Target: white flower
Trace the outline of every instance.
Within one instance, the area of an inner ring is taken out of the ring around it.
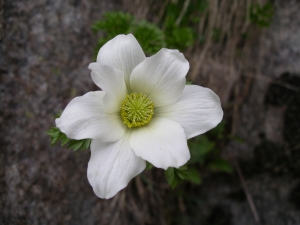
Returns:
[[[223,116],[219,98],[212,90],[195,85],[185,85],[185,77],[189,69],[189,63],[179,51],[175,50],[163,49],[151,57],[146,57],[134,36],[130,35],[119,35],[105,44],[99,51],[96,62],[89,65],[92,78],[96,85],[100,87],[102,91],[89,92],[83,96],[74,98],[67,106],[60,118],[56,119],[56,126],[71,139],[82,139],[91,138],[91,156],[88,166],[87,177],[96,195],[101,198],[111,198],[127,185],[131,179],[143,171],[146,165],[145,160],[149,162],[158,168],[179,167],[183,165],[190,159],[190,155],[186,140],[214,128],[221,120]]]

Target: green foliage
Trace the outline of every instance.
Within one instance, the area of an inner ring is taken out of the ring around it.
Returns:
[[[153,168],[153,165],[147,161],[146,162],[146,166],[145,170],[148,170]]]
[[[261,28],[270,26],[274,12],[273,5],[269,2],[264,5],[260,6],[260,4],[255,4],[250,6],[250,21],[254,24],[255,24]]]
[[[165,176],[169,184],[173,189],[180,183],[186,179],[189,180],[195,184],[200,184],[201,182],[201,178],[199,172],[193,167],[189,165],[184,165],[177,169],[178,168],[174,168],[170,167],[165,171]]]
[[[119,34],[128,34],[130,30],[132,23],[134,19],[129,13],[117,12],[108,12],[103,15],[104,19],[96,22],[92,25],[92,30],[95,32],[102,30],[100,31],[105,31],[107,36],[108,36],[110,40],[112,38]]]
[[[196,34],[194,31],[193,27],[201,18],[198,12],[202,12],[208,7],[208,0],[202,0],[192,1],[185,7],[186,0],[179,0],[177,1],[170,1],[166,8],[166,12],[161,21],[157,25],[144,20],[140,21],[136,20],[133,16],[127,13],[119,12],[108,12],[103,15],[103,19],[96,22],[92,25],[92,29],[95,33],[99,31],[104,32],[104,36],[98,40],[95,50],[95,59],[100,48],[108,41],[120,34],[125,34],[132,33],[139,42],[142,48],[146,54],[154,54],[162,48],[165,47],[172,49],[178,49],[181,51],[194,44],[196,40]],[[176,21],[180,17],[180,21]]]
[[[178,49],[182,51],[186,48],[193,45],[195,40],[195,36],[192,29],[190,27],[186,26],[180,26],[176,25],[175,16],[171,14],[170,14],[166,17],[165,24],[165,30],[164,28],[166,43],[168,48]]]
[[[76,140],[70,139],[62,132],[60,130],[58,127],[51,127],[47,132],[47,133],[51,138],[51,145],[55,145],[57,142],[61,141],[61,146],[68,144],[67,147],[73,149],[74,151],[81,150],[85,150],[90,147],[91,139]],[[62,111],[55,115],[55,118],[59,118],[61,116],[62,112]]]
[[[182,51],[186,48],[193,45],[195,40],[195,35],[192,29],[188,26],[177,26],[175,23],[175,18],[178,17],[174,15],[166,18],[165,25],[165,29],[161,29],[158,25],[148,22],[144,20],[138,22],[134,17],[127,13],[117,12],[108,12],[104,14],[103,19],[96,22],[91,26],[94,32],[102,31],[105,33],[104,37],[100,38],[95,49],[95,59],[99,50],[105,43],[119,34],[125,34],[132,33],[136,38],[140,44],[142,48],[146,54],[154,54],[162,48],[165,47],[173,49],[178,49]],[[177,13],[178,9],[173,12]]]
[[[192,163],[196,163],[203,164],[206,156],[209,153],[215,148],[215,143],[209,140],[207,136],[203,135],[202,135],[195,137],[193,141],[190,141],[188,142],[190,151],[191,153],[191,161]]]
[[[189,176],[188,180],[189,180],[193,183],[198,185],[201,184],[202,181],[201,178],[200,174],[197,168],[191,165],[190,165],[188,169]]]
[[[145,53],[154,54],[160,50],[162,48],[166,46],[166,44],[164,38],[164,34],[162,30],[160,29],[155,25],[144,20],[140,21],[142,22],[137,22],[133,24],[131,30],[135,37],[137,39]]]
[[[178,27],[174,25],[176,24],[171,24],[175,26],[171,27],[168,27],[168,29],[166,29],[166,41],[168,48],[171,48],[178,49],[181,51],[182,51],[188,47],[193,45],[195,40],[195,36],[192,29],[188,27]]]
[[[105,32],[105,36],[99,39],[97,45],[95,49],[95,57],[101,47],[108,41],[120,34],[127,34],[132,33],[136,38],[140,44],[145,53],[154,54],[162,48],[167,46],[166,45],[163,31],[154,24],[148,22],[144,20],[138,21],[131,15],[127,13],[119,12],[108,12],[104,14],[104,18],[98,21],[93,24],[92,28],[94,32],[102,31]]]
[[[55,119],[60,117],[62,113],[62,111],[58,112],[54,117]]]
[[[81,150],[85,150],[90,147],[91,139],[76,140],[70,139],[56,127],[51,127],[47,132],[47,133],[51,138],[51,144],[54,145],[59,141],[61,141],[61,146],[68,144],[67,147],[73,149],[74,151]]]

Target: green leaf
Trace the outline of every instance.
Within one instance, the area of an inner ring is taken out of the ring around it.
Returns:
[[[190,85],[194,83],[191,81],[186,81],[186,85]]]
[[[97,55],[100,48],[109,40],[120,34],[124,34],[133,33],[135,37],[138,41],[145,53],[154,54],[162,48],[167,46],[164,39],[164,34],[162,30],[156,25],[148,22],[144,20],[140,21],[136,21],[134,17],[128,13],[116,12],[109,12],[104,14],[104,19],[98,21],[93,24],[92,29],[96,32],[101,30],[105,32],[105,37],[100,38],[96,47],[95,48],[95,59]]]
[[[60,131],[58,127],[51,127],[47,132],[47,133],[51,138],[51,145],[53,145],[57,143],[59,141],[61,141],[61,146],[63,146],[66,144],[68,144],[68,148],[72,148],[75,152],[76,151],[79,149],[84,150],[90,147],[91,139],[75,140],[69,139],[64,133]],[[62,113],[58,114],[57,113],[57,118],[59,118],[61,114]]]
[[[103,19],[96,22],[92,25],[92,29],[95,33],[99,31],[103,31],[105,32],[105,36],[99,39],[95,48],[94,53],[94,59],[96,60],[99,49],[108,41],[120,34],[127,34],[131,32],[130,29],[133,23],[134,23],[134,19],[133,16],[127,13],[119,12],[108,12],[103,15]]]
[[[195,37],[194,33],[192,29],[188,27],[179,27],[174,24],[171,24],[165,31],[166,43],[168,48],[173,48],[178,49],[181,51],[185,50],[188,47],[193,45],[195,41]]]
[[[173,189],[177,186],[178,182],[178,178],[175,177],[174,168],[170,167],[165,171],[165,176],[169,184],[172,188]]]
[[[83,145],[82,144],[82,149],[80,150],[84,150],[88,149],[91,143],[92,139],[85,139]]]
[[[195,167],[189,167],[189,171],[188,169],[189,175],[189,180],[193,183],[198,185],[202,183],[200,182],[202,182],[201,177],[198,171]]]
[[[72,148],[75,152],[76,151],[82,146],[83,142],[84,141],[72,140],[68,143],[68,148]]]
[[[154,54],[158,52],[161,48],[166,47],[166,44],[164,38],[164,34],[162,30],[158,28],[155,24],[150,23],[144,20],[141,21],[136,23],[135,23],[132,28],[132,32],[138,41],[142,48],[144,52],[148,53],[149,54]]]
[[[181,167],[177,169],[176,168],[174,169],[175,175],[176,177],[177,175],[179,179],[180,177],[179,182],[180,180],[189,179],[189,177],[188,166],[186,164]]]
[[[71,140],[68,138],[67,138],[66,134],[64,138],[63,136],[61,143],[61,146],[63,146]]]
[[[60,135],[58,135],[53,137],[52,136],[51,145],[52,145],[56,144],[59,139]]]
[[[146,162],[146,166],[145,170],[149,170],[153,168],[153,165],[147,161]]]
[[[64,111],[61,111],[54,116],[55,118],[59,118],[63,112]]]
[[[214,171],[221,171],[231,173],[233,170],[232,166],[226,161],[223,159],[219,159],[209,164],[208,167],[209,168]]]
[[[57,127],[51,127],[47,132],[47,134],[51,136],[51,137],[54,136],[58,135],[60,131]]]
[[[206,156],[209,153],[215,148],[215,143],[210,141],[207,137],[206,135],[201,135],[194,138],[194,139],[188,142],[189,147],[191,154],[191,162],[195,163],[199,163],[201,164],[203,163]]]
[[[61,135],[61,134],[60,130],[56,127],[54,127],[50,128],[47,132],[47,133],[51,138],[51,145],[52,145],[56,144],[59,139],[60,139]]]
[[[102,30],[100,31],[105,31],[109,39],[110,39],[114,37],[119,34],[128,34],[129,32],[130,27],[134,19],[129,13],[117,12],[108,12],[103,15],[103,19],[96,22],[92,25],[92,30],[95,32]]]
[[[84,150],[88,148],[90,146],[91,140],[92,139],[85,139],[81,140],[70,140],[69,145],[68,143],[68,148],[70,148],[74,150],[75,151],[80,150],[78,149],[83,150]]]
[[[189,166],[186,164],[177,169],[178,168],[174,168],[170,167],[165,171],[165,176],[170,186],[171,186],[173,190],[177,185],[185,180],[189,180],[193,183],[196,184],[200,184],[201,182],[200,174],[199,173],[196,168],[192,166]]]

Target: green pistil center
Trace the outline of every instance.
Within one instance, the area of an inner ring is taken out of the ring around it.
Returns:
[[[122,103],[121,109],[120,111],[123,121],[129,128],[140,127],[145,125],[149,123],[151,120],[154,113],[154,105],[151,99],[146,95],[142,93],[132,93],[128,95],[127,95],[125,99]]]

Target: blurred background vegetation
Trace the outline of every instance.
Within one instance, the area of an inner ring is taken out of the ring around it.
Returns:
[[[35,0],[25,4],[22,0],[9,1],[1,0],[0,5],[0,39],[1,105],[2,111],[0,115],[2,136],[1,143],[4,150],[0,154],[0,224],[196,224],[211,225],[300,224],[300,156],[299,151],[300,129],[300,70],[299,57],[300,47],[299,2],[292,0],[285,1],[249,0],[165,0],[161,1],[123,0],[109,2],[92,0],[49,1]],[[215,129],[188,141],[192,157],[188,164],[178,169],[171,168],[166,171],[154,168],[149,164],[144,172],[131,181],[127,188],[111,200],[101,200],[96,197],[86,179],[86,173],[89,151],[68,151],[65,146],[78,150],[87,148],[89,140],[80,143],[70,140],[56,129],[49,130],[53,145],[61,139],[63,147],[56,145],[52,146],[46,132],[53,124],[53,115],[62,110],[72,98],[98,88],[90,80],[87,65],[94,60],[99,49],[115,35],[133,33],[148,57],[165,47],[182,51],[191,64],[187,79],[191,83],[211,88],[219,95],[225,112],[224,119]]]

